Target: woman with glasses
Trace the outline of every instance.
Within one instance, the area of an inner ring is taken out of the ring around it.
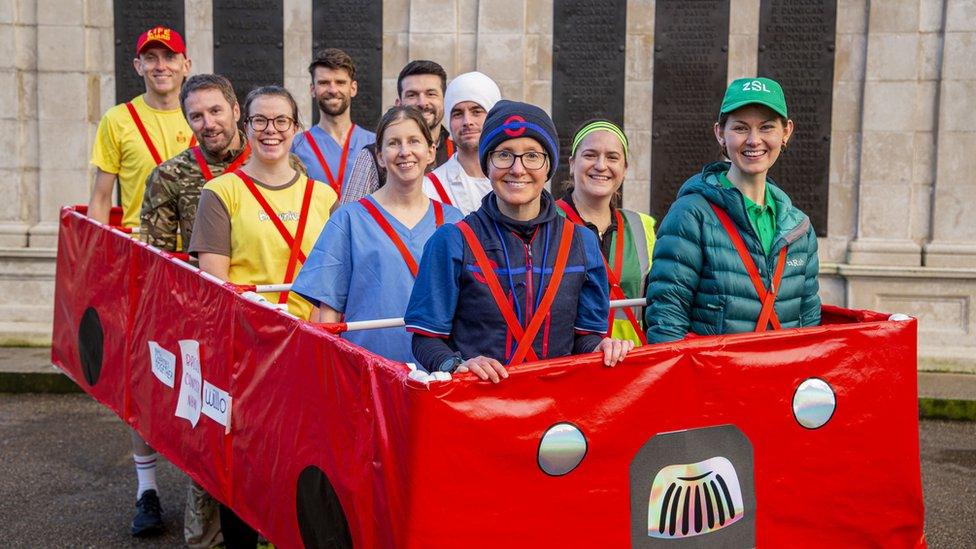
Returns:
[[[612,366],[623,359],[634,343],[605,337],[609,309],[607,276],[596,237],[557,215],[552,196],[543,188],[558,164],[558,138],[551,118],[535,105],[501,100],[491,109],[485,121],[479,143],[479,160],[494,189],[484,197],[480,208],[455,225],[443,226],[432,236],[425,249],[405,317],[407,329],[413,333],[413,352],[420,365],[428,371],[468,372],[495,383],[508,376],[508,369],[524,362],[601,350],[605,366]]]
[[[747,78],[734,81],[727,90],[713,131],[722,154],[728,161],[710,163],[684,183],[659,229],[647,292],[647,340],[653,342],[680,340],[688,334],[713,335],[819,325],[821,304],[818,294],[818,240],[808,217],[793,205],[786,193],[770,181],[768,173],[792,138],[794,123],[788,117],[785,95],[778,82],[765,78]]]
[[[279,86],[265,86],[250,92],[245,100],[246,134],[252,153],[247,162],[239,169],[213,179],[203,187],[189,251],[198,257],[201,269],[225,280],[241,285],[290,283],[296,276],[329,217],[337,196],[330,186],[312,180],[291,165],[289,152],[292,141],[299,128],[297,105],[288,91]],[[295,294],[264,294],[271,301],[287,305],[290,312],[301,318],[308,318],[312,306]]]
[[[598,237],[602,254],[608,271],[610,299],[643,298],[654,245],[654,219],[647,215],[613,206],[625,177],[628,164],[628,140],[620,128],[608,120],[593,120],[582,125],[573,139],[569,167],[572,180],[563,199],[556,201],[559,212],[578,225],[584,226]],[[639,307],[610,311],[608,326],[614,337],[631,340],[638,345],[646,342]]]
[[[328,219],[337,196],[330,186],[310,179],[292,165],[289,153],[293,139],[300,126],[297,104],[285,88],[273,85],[257,88],[248,94],[244,104],[246,136],[252,153],[241,169],[214,178],[203,187],[189,249],[198,258],[201,269],[224,280],[241,285],[290,283],[298,272]],[[258,534],[223,505],[220,510],[221,527],[227,547],[256,547]],[[312,306],[297,295],[283,292],[279,294],[264,294],[268,299],[281,304],[287,303],[289,313],[307,319]]]
[[[425,169],[435,156],[434,142],[421,111],[413,107],[400,106],[389,109],[382,118],[376,130],[376,155],[378,165],[386,171],[386,184],[370,195],[337,210],[317,241],[292,289],[314,305],[312,320],[320,322],[338,322],[344,313],[346,322],[403,316],[417,272],[417,264],[426,242],[440,225],[457,222],[463,217],[459,210],[427,198],[423,191]],[[402,328],[387,328],[343,333],[344,338],[386,358],[403,362],[415,362],[411,350],[410,335]]]

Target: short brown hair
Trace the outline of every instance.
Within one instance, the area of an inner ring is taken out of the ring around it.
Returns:
[[[237,99],[231,83],[226,77],[218,74],[196,74],[187,79],[182,88],[180,94],[180,104],[185,116],[186,113],[185,106],[185,102],[190,93],[201,90],[216,89],[220,91],[231,107],[237,104]]]
[[[442,66],[433,61],[427,60],[415,60],[408,63],[401,71],[398,76],[397,83],[397,95],[402,98],[403,90],[402,82],[406,77],[416,75],[434,75],[438,77],[441,83],[441,93],[443,94],[446,90],[446,82],[447,76],[445,71]]]
[[[328,48],[317,51],[307,70],[313,79],[316,67],[321,67],[333,70],[344,69],[349,74],[350,80],[354,81],[356,72],[355,65],[352,59],[347,53],[340,49],[336,48]]]

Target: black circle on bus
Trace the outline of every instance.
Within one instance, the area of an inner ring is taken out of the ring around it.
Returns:
[[[93,386],[98,382],[102,366],[104,350],[104,335],[98,312],[92,307],[88,307],[85,311],[80,322],[78,334],[78,347],[83,374],[85,379],[89,386]]]
[[[352,541],[347,520],[338,497],[333,486],[326,475],[319,467],[309,465],[300,473],[297,484],[296,506],[299,530],[305,548],[352,548]]]

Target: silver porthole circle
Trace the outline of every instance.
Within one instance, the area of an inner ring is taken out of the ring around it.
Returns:
[[[836,396],[830,385],[820,378],[812,377],[800,383],[794,394],[792,404],[794,417],[801,426],[808,429],[817,429],[825,425],[831,418],[836,408]]]
[[[538,465],[543,472],[551,476],[562,476],[574,470],[583,460],[587,451],[587,441],[581,430],[576,426],[568,422],[560,422],[549,427],[540,439],[538,451]]]

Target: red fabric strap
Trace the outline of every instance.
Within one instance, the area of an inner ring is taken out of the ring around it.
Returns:
[[[613,269],[605,262],[609,279],[611,299],[626,299],[627,297],[623,291],[620,280],[623,275],[623,261],[625,237],[625,227],[623,217],[618,208],[614,212],[617,227],[615,256]],[[643,345],[647,344],[646,336],[631,306],[623,309],[636,334]],[[616,309],[611,309],[608,324],[608,333],[612,334]],[[635,246],[642,244],[635,242]]]
[[[293,237],[263,195],[257,188],[252,179],[244,172],[239,169],[232,172],[243,181],[246,187],[271,220],[286,244],[290,248],[289,267],[286,271],[286,277],[283,283],[289,283],[293,281],[289,276],[288,270],[294,270],[294,261],[300,261],[303,265],[307,258],[301,248],[301,240],[307,219],[315,180],[307,179],[304,198],[296,233],[298,238]],[[284,303],[287,299],[287,292],[283,292],[279,297],[279,303]],[[295,276],[293,271],[291,277]]]
[[[512,306],[509,302],[487,257],[484,250],[470,226],[463,220],[456,224],[468,245],[483,276],[494,300],[510,332],[520,342],[524,334],[522,327],[514,311]],[[539,360],[530,344],[528,351],[529,360]]]
[[[151,139],[141,119],[134,106],[131,102],[126,102],[125,104],[140,134],[156,165],[160,165],[163,161]]]
[[[624,248],[624,240],[623,236],[624,226],[622,215],[618,209],[614,211],[617,224],[616,246],[613,269],[604,257],[603,258],[608,277],[610,298],[616,300],[627,299],[620,284],[620,276],[622,276],[622,263]],[[566,200],[560,199],[555,203],[572,222],[578,225],[585,226],[585,222]],[[642,344],[646,344],[646,337],[631,307],[624,308],[625,314],[632,325]],[[613,326],[616,310],[611,308],[608,319],[608,334],[612,334]]]
[[[584,221],[573,208],[569,203],[562,199],[556,200],[556,205],[563,211],[567,218],[577,225],[585,225]]]
[[[249,157],[251,150],[249,143],[245,143],[244,148],[237,158],[224,170],[224,173],[230,172],[234,172],[244,164]]]
[[[787,248],[784,246],[779,253],[776,267],[771,287],[763,301],[763,305],[761,309],[756,331],[764,331],[768,324],[772,323],[774,329],[781,329],[780,325],[773,306],[779,290],[782,277],[785,267]]]
[[[773,329],[782,329],[773,306],[779,287],[785,266],[786,252],[785,246],[780,251],[770,290],[766,290],[759,272],[740,234],[733,221],[725,211],[713,203],[709,203],[724,228],[737,251],[744,266],[762,303],[762,307],[755,331],[760,332],[766,330],[769,323],[773,324]]]
[[[438,177],[432,172],[426,173],[426,175],[433,185],[436,191],[439,196],[441,202],[449,205],[453,205],[442,184]]]
[[[201,150],[202,149],[198,146],[190,148],[194,156],[200,169],[205,181],[210,181],[213,177],[212,173]]]
[[[199,146],[193,146],[191,150],[197,162],[205,181],[209,181],[214,177]],[[249,156],[251,151],[249,143],[245,143],[244,149],[224,171],[223,173],[233,173],[246,161]]]
[[[439,227],[443,225],[444,221],[443,205],[439,202],[431,199],[431,203],[434,210],[435,218],[435,226],[439,228]]]
[[[533,315],[523,335],[519,339],[518,345],[509,364],[520,364],[525,361],[526,354],[532,351],[533,341],[550,309],[558,292],[568,259],[575,228],[572,222],[568,220],[564,220],[561,237],[551,277],[539,306]],[[525,276],[533,276],[528,271]]]
[[[358,201],[367,211],[391,241],[400,253],[412,276],[416,278],[418,270],[418,266],[416,261],[407,247],[394,229],[375,205],[368,198],[364,197]]]
[[[454,142],[448,135],[446,138],[446,150],[448,159],[453,156],[455,147],[454,146]]]
[[[307,179],[303,197],[301,212],[295,236],[292,244],[284,278],[283,283],[288,284],[294,280],[297,270],[298,255],[301,251],[301,247],[307,222],[313,190],[315,182],[311,179]],[[288,291],[283,291],[279,296],[279,304],[287,302]]]
[[[353,123],[346,134],[342,148],[338,177],[334,177],[332,172],[321,151],[314,139],[310,130],[304,132],[305,137],[316,157],[323,169],[330,185],[337,195],[341,196],[341,188],[345,172],[352,133],[356,126]]]

